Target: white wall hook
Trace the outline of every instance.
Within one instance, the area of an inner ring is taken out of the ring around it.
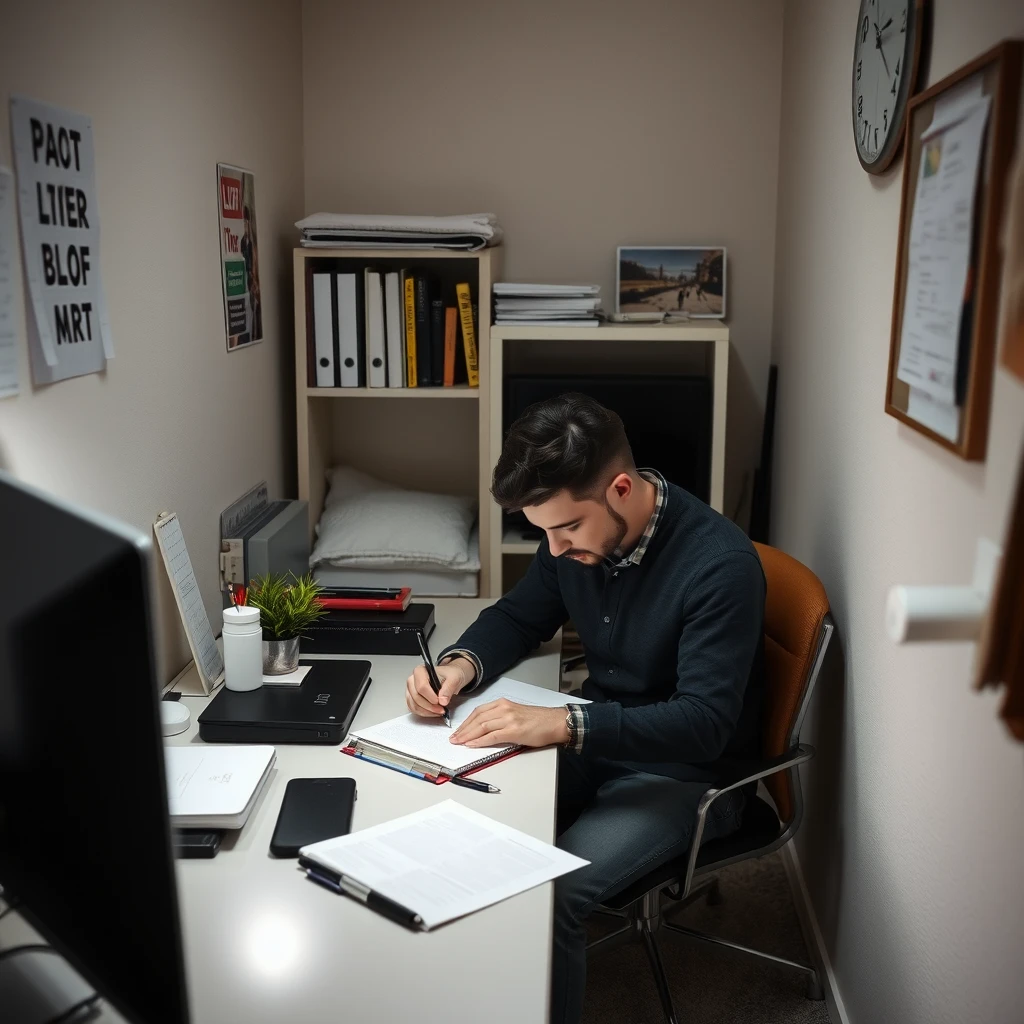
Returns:
[[[921,641],[972,641],[978,638],[994,585],[1002,549],[988,539],[979,537],[973,579],[970,585],[956,586],[917,586],[897,585],[890,588],[886,609],[886,626],[891,639],[898,643]]]

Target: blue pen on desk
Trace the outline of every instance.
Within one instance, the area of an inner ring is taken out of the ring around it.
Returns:
[[[346,753],[373,764],[393,770],[436,785],[436,778],[430,775],[374,758],[360,751],[353,747],[347,746],[341,748],[342,752]]]

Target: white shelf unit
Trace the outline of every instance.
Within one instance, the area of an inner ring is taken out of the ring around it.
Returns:
[[[536,352],[558,349],[564,359],[580,360],[599,355],[606,369],[615,358],[624,359],[642,348],[645,356],[656,358],[663,368],[679,359],[692,368],[697,365],[712,379],[712,430],[710,472],[710,505],[719,512],[724,512],[725,444],[729,349],[729,327],[717,320],[701,320],[679,325],[635,325],[605,324],[589,327],[527,326],[523,327],[491,325],[489,339],[489,374],[480,380],[490,390],[486,403],[490,419],[488,477],[500,454],[503,435],[503,394],[505,373],[517,350],[531,348]],[[507,530],[503,537],[501,511],[490,499],[481,502],[481,534],[489,536],[488,562],[494,567],[490,576],[493,597],[503,593],[503,557],[533,555],[538,542],[525,539],[515,530]]]
[[[344,463],[391,482],[417,490],[476,496],[483,512],[480,524],[480,596],[498,593],[493,579],[495,551],[500,562],[501,538],[489,535],[496,522],[490,510],[491,446],[487,434],[490,427],[489,341],[492,281],[501,274],[502,248],[495,247],[477,251],[295,248],[293,258],[295,341],[298,497],[309,502],[311,547],[326,495],[326,469]],[[307,349],[312,327],[311,276],[313,267],[352,272],[371,266],[386,270],[425,267],[449,286],[457,280],[470,280],[478,305],[477,342],[481,387],[385,388],[316,388],[308,385]]]

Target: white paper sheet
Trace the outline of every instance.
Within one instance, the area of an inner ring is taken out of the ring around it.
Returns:
[[[89,117],[18,95],[10,99],[11,132],[21,226],[24,274],[27,292],[26,327],[33,378],[37,384],[48,384],[75,376],[102,371],[114,354],[101,272],[100,225],[97,197],[92,125]]]
[[[308,665],[303,665],[291,673],[273,675],[263,674],[263,683],[267,685],[294,686],[299,686],[312,666]]]
[[[960,412],[959,407],[940,402],[921,389],[910,387],[909,392],[907,415],[955,444],[959,438]]]
[[[954,405],[959,333],[970,254],[975,191],[989,106],[988,97],[982,97],[970,106],[960,102],[946,106],[922,135],[923,149],[911,223],[898,378],[947,406]]]
[[[0,165],[0,398],[16,395],[19,391],[18,366],[18,334],[14,298],[14,288],[16,241],[14,209],[14,182],[12,172],[7,168]]]
[[[217,646],[206,609],[196,579],[177,516],[172,513],[158,520],[154,528],[194,659],[206,692],[210,691],[224,676],[224,664],[220,650]]]
[[[299,853],[372,889],[420,915],[427,929],[476,911],[584,866],[589,862],[467,808],[452,799],[356,833],[306,846]]]
[[[452,729],[448,728],[442,719],[427,719],[410,713],[352,733],[358,738],[390,749],[427,763],[457,772],[495,752],[514,749],[514,745],[505,744],[493,747],[469,747],[450,743],[450,736],[469,716],[475,708],[501,698],[527,705],[545,707],[560,707],[568,703],[590,703],[582,698],[575,698],[561,692],[531,685],[508,677],[503,677],[464,697],[457,697],[453,703],[451,715]]]

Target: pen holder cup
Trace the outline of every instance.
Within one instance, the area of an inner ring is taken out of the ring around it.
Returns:
[[[294,672],[298,668],[300,637],[296,637],[286,640],[262,641],[263,672],[267,675],[278,675]]]

